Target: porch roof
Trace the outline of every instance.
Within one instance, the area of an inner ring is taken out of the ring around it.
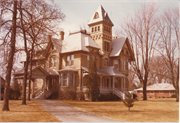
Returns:
[[[58,76],[59,75],[58,72],[53,69],[45,69],[40,66],[36,66],[32,67],[32,73],[33,71],[38,69],[39,70],[47,76],[50,75]],[[24,74],[24,68],[14,73],[14,75],[20,75]],[[30,70],[28,67],[28,72],[29,74]]]
[[[123,77],[127,77],[118,71],[114,69],[113,70],[114,66],[109,66],[107,67],[103,70],[104,69],[97,69],[97,74],[100,75],[110,76]],[[84,71],[89,72],[88,69],[88,67],[81,66],[81,67]]]
[[[79,72],[75,69],[71,68],[63,68],[65,69],[58,70],[58,72],[68,71]]]

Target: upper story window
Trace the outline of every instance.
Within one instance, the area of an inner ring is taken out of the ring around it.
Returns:
[[[92,32],[94,32],[94,28],[92,28]]]
[[[97,27],[95,27],[95,31],[97,31]]]
[[[127,70],[127,63],[126,59],[122,59],[122,70]]]
[[[119,70],[119,63],[117,59],[115,60],[114,61],[114,65],[115,69]]]
[[[105,67],[108,66],[109,66],[109,60],[107,59],[105,59]]]
[[[57,57],[55,56],[51,56],[50,58],[49,67],[56,67],[57,61]]]
[[[109,52],[110,50],[109,46],[110,48],[109,43],[109,42],[104,42],[104,51]]]
[[[98,31],[100,31],[100,26],[98,26]]]
[[[67,55],[66,64],[66,66],[70,66],[74,65],[74,54],[70,54],[72,55]]]
[[[91,56],[87,55],[87,67],[89,67],[90,57]]]

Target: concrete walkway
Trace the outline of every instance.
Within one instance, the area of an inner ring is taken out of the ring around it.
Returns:
[[[115,120],[114,120],[99,116],[95,115],[96,114],[89,113],[82,111],[79,110],[71,107],[64,103],[56,100],[35,100],[39,102],[43,110],[44,110],[50,113],[61,121],[64,122],[120,122]]]

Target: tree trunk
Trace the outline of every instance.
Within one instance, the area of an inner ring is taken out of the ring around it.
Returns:
[[[23,85],[23,89],[22,94],[23,92],[22,97],[22,105],[26,105],[26,93],[27,79],[28,68],[29,60],[29,53],[27,53],[26,62],[24,72]]]
[[[143,83],[143,100],[147,100],[147,96],[146,91],[147,81],[144,80]]]
[[[9,107],[9,99],[10,89],[11,73],[13,64],[13,60],[15,51],[16,35],[16,24],[17,8],[17,1],[15,0],[14,3],[13,11],[12,26],[11,42],[10,47],[11,49],[10,50],[8,64],[6,74],[5,90],[4,91],[4,101],[2,110],[4,111],[8,111],[10,110]]]

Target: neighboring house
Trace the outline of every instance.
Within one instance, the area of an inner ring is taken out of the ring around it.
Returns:
[[[3,99],[4,95],[5,82],[5,80],[0,76],[1,89],[1,99]]]
[[[166,97],[171,97],[171,95],[175,94],[175,89],[172,84],[166,83],[158,83],[156,84],[155,84],[147,86],[147,97],[156,97],[154,98],[161,97],[159,98]],[[142,97],[143,95],[143,88],[138,88],[140,89],[136,89],[136,92],[138,97]]]
[[[123,92],[128,91],[128,82],[127,78],[128,74],[128,63],[134,60],[134,54],[131,48],[129,43],[128,38],[123,37],[119,38],[115,37],[112,37],[112,27],[114,26],[107,13],[101,5],[99,7],[90,20],[88,24],[90,34],[87,33],[85,29],[77,32],[71,33],[69,35],[65,40],[63,31],[60,32],[60,39],[52,38],[49,34],[47,46],[46,45],[45,49],[36,51],[34,55],[33,62],[32,75],[33,81],[31,86],[31,90],[33,97],[38,98],[46,98],[50,96],[53,92],[58,92],[58,99],[83,99],[85,95],[87,78],[88,74],[88,69],[89,65],[90,55],[94,56],[96,62],[98,78],[98,83],[101,94],[108,94],[112,93],[118,95],[121,99]],[[15,73],[15,79],[23,79],[24,69]]]

